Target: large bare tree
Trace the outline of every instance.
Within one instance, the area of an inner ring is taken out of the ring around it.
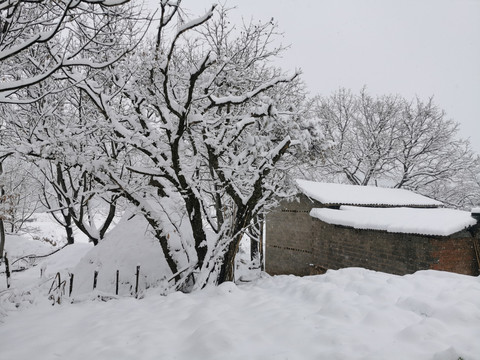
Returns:
[[[218,283],[234,279],[234,260],[242,237],[276,192],[275,168],[290,146],[291,140],[288,134],[293,115],[288,103],[281,104],[282,96],[292,90],[297,74],[287,75],[269,64],[268,60],[278,55],[284,48],[271,46],[276,34],[276,27],[273,22],[245,24],[240,31],[229,28],[226,9],[212,9],[199,18],[184,22],[176,22],[180,3],[161,0],[159,10],[160,16],[156,38],[147,46],[109,70],[113,72],[114,87],[99,87],[96,78],[77,83],[78,75],[72,70],[69,75],[91,98],[103,112],[117,140],[134,151],[138,159],[136,165],[125,167],[128,172],[141,176],[136,183],[127,184],[104,164],[99,169],[128,199],[140,209],[154,230],[159,241],[172,274],[173,287],[188,291],[202,287],[208,283]]]
[[[381,183],[387,186],[411,189],[450,203],[454,196],[438,191],[454,179],[469,178],[468,174],[476,169],[476,157],[470,147],[468,141],[458,138],[458,124],[447,118],[445,113],[430,99],[423,101],[417,98],[412,101],[396,96],[388,96],[371,97],[364,88],[358,95],[348,90],[342,89],[329,96],[315,98],[313,102],[313,115],[322,129],[318,141],[326,144],[319,156],[311,161],[313,169],[310,175],[323,179],[348,182],[357,185],[377,184]],[[463,202],[454,205],[462,206]]]

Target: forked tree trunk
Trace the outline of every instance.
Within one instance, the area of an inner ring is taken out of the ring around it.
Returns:
[[[219,274],[217,279],[217,283],[220,284],[226,281],[235,281],[235,258],[238,252],[240,243],[243,236],[243,231],[245,228],[246,224],[250,223],[251,219],[251,216],[247,208],[237,208],[236,216],[235,219],[234,234],[236,234],[230,243],[227,250],[224,255]]]
[[[239,244],[241,239],[241,234],[231,241],[225,254],[224,255],[223,260],[217,280],[217,283],[220,284],[227,281],[235,281],[235,258],[238,251]]]
[[[257,239],[251,238],[250,241],[250,257],[251,261],[255,260],[256,257],[257,259],[259,252],[259,238]]]

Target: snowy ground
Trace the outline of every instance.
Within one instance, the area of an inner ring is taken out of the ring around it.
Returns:
[[[74,296],[75,302],[64,295],[62,305],[52,306],[47,295],[52,273],[67,267],[72,271],[82,258],[91,260],[91,246],[87,244],[69,246],[26,271],[14,274],[11,290],[6,290],[4,273],[0,275],[0,359],[36,359],[189,359],[323,359],[476,360],[480,359],[480,278],[433,271],[423,271],[409,276],[397,276],[355,268],[327,272],[323,275],[302,278],[291,276],[270,277],[266,275],[254,282],[238,285],[228,283],[192,294],[176,293],[160,297],[158,288],[153,287],[144,291],[142,300],[124,296],[104,302],[91,294]],[[38,241],[9,239],[17,247],[9,251],[25,253],[30,245],[38,252],[51,249],[39,247]],[[47,275],[40,279],[39,270],[42,266]]]

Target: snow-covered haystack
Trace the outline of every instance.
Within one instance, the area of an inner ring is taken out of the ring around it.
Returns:
[[[162,286],[171,274],[168,268],[159,243],[152,234],[146,221],[142,216],[125,215],[114,229],[110,231],[104,239],[84,256],[73,270],[74,277],[73,296],[93,292],[94,273],[97,272],[96,290],[103,293],[116,294],[116,273],[119,272],[119,282],[118,291],[119,295],[129,295],[135,292],[137,266],[139,266],[139,291],[143,291],[152,286]]]

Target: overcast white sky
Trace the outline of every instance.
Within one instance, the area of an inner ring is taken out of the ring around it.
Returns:
[[[268,20],[272,17],[277,20],[280,28],[284,33],[284,43],[292,45],[279,64],[286,69],[302,68],[303,77],[312,94],[328,95],[342,86],[358,92],[365,84],[371,95],[397,93],[407,98],[412,98],[416,95],[424,99],[434,95],[435,102],[446,111],[448,116],[461,124],[461,136],[470,139],[475,150],[480,153],[480,0],[255,0],[227,0],[226,5],[238,7],[234,12],[238,18],[233,21],[239,21],[240,17]],[[201,15],[215,0],[183,0],[183,6]]]

